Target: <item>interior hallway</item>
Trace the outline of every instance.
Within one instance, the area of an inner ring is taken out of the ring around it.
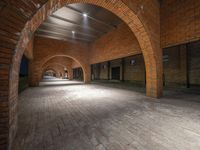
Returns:
[[[181,92],[176,92],[166,91],[165,98],[157,99],[146,97],[144,92],[135,92],[129,88],[118,83],[112,84],[83,84],[80,82],[64,81],[66,85],[54,85],[60,81],[50,82],[42,82],[42,86],[33,88],[29,88],[20,94],[18,109],[19,111],[19,117],[18,134],[13,146],[13,150],[191,150],[200,150],[200,95],[190,94],[184,94]],[[144,91],[138,88],[136,91]],[[52,84],[53,82],[54,86],[47,86]]]

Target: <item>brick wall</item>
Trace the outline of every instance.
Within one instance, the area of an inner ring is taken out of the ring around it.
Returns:
[[[200,1],[198,0],[163,0],[161,4],[161,47],[167,47],[180,44],[182,43],[186,43],[190,41],[194,41],[200,39]]]
[[[103,62],[109,60],[115,59],[123,57],[141,53],[141,49],[138,42],[136,38],[128,26],[124,24],[121,24],[117,29],[113,30],[100,38],[90,45],[91,46],[90,57],[90,64],[94,64],[99,62]]]
[[[124,76],[124,80],[127,81],[140,84],[145,84],[145,67],[144,60],[142,55],[136,55],[134,56],[133,56],[125,58]],[[131,65],[131,61],[133,61],[132,63]]]
[[[164,64],[164,82],[165,86],[186,86],[186,75],[187,71],[186,57],[186,47],[182,46],[182,49],[181,46],[175,46],[173,47],[172,47],[164,49],[164,54],[163,54],[165,58],[164,59],[163,66]]]
[[[131,56],[123,58],[112,60],[110,60],[108,64],[108,62],[104,62],[97,64],[92,65],[93,73],[93,74],[95,78],[93,79],[102,80],[111,80],[112,78],[112,68],[116,67],[120,67],[120,80],[126,81],[138,84],[145,84],[145,66],[143,57],[140,53],[139,55]],[[131,64],[131,60],[135,61],[134,62],[134,64]],[[109,63],[110,65],[108,65]],[[109,75],[109,79],[108,77]]]
[[[108,78],[108,63],[107,62],[103,62],[101,63],[99,69],[100,67],[100,79],[103,80],[108,80],[109,76]]]
[[[72,61],[72,68],[76,68],[80,67],[80,64],[76,61]]]

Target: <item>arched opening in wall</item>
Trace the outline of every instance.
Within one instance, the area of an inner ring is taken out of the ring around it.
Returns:
[[[73,78],[74,80],[83,81],[84,77],[83,79],[83,71],[81,67],[77,68],[73,68]]]
[[[41,80],[44,79],[48,79],[46,78],[50,79],[51,78],[46,77],[46,71],[50,70],[54,71],[54,74],[52,75],[55,75],[51,77],[54,77],[52,79],[55,78],[60,79],[64,79],[64,72],[65,74],[64,68],[65,66],[61,64],[57,63],[51,63],[49,64],[48,64],[43,68],[41,76]]]
[[[80,60],[85,64],[91,66],[91,73],[86,73],[89,79],[101,81],[107,80],[112,81],[126,82],[143,85],[145,88],[146,80],[146,76],[145,65],[141,48],[140,44],[134,33],[132,32],[130,27],[121,19],[117,16],[109,11],[99,6],[86,3],[76,3],[67,5],[54,12],[38,29],[35,34],[35,39],[47,41],[51,39],[52,42],[57,40],[62,41],[66,41],[66,43],[72,43],[74,47],[79,44],[88,43],[89,47],[89,53],[87,50],[83,51],[74,50],[79,53],[73,53],[74,57],[78,57],[81,59],[88,59],[86,60]],[[73,78],[78,80],[83,79],[82,74],[82,69],[77,66],[73,70]],[[98,15],[94,15],[96,11],[99,11]],[[46,42],[47,44],[50,42]],[[65,44],[68,46],[69,44]]]
[[[46,76],[44,80],[44,75],[46,71],[50,69],[55,70],[55,77],[52,81],[58,82],[63,84],[65,81],[66,85],[68,83],[72,84],[72,82],[68,82],[69,80],[73,80],[84,81],[84,73],[82,65],[74,58],[70,56],[64,55],[57,55],[54,54],[50,55],[39,63],[37,63],[38,67],[40,70],[38,68],[38,73],[39,82],[47,82]],[[34,65],[32,64],[31,66],[34,71]],[[44,85],[43,83],[39,85]],[[53,83],[54,85],[56,84],[54,83]],[[40,58],[39,60],[41,60]],[[50,79],[49,77],[48,79]],[[64,82],[61,82],[62,81]]]
[[[21,92],[28,87],[28,70],[29,72],[28,67],[28,62],[29,62],[28,58],[24,55],[23,56],[20,64],[19,79],[19,86],[18,90],[19,94]]]
[[[69,79],[69,74],[66,68],[64,68],[64,79]]]
[[[65,40],[65,38],[75,44],[74,39],[78,41],[84,40],[84,42],[91,43],[96,38],[108,32],[103,26],[107,26],[111,31],[118,28],[113,24],[107,24],[93,17],[87,12],[84,13],[77,11],[77,8],[69,8],[72,6],[66,6],[77,14],[81,14],[83,24],[85,28],[80,32],[76,32],[81,25],[78,23],[64,17],[60,17],[56,14],[51,15],[57,9],[71,3],[78,3],[86,2],[105,8],[121,18],[134,34],[140,47],[144,57],[146,69],[147,83],[147,96],[156,97],[160,97],[162,93],[162,75],[159,74],[162,72],[162,66],[160,62],[161,54],[159,44],[159,31],[157,31],[156,25],[159,25],[159,16],[155,16],[157,11],[148,14],[153,14],[154,22],[150,23],[144,20],[145,16],[142,12],[144,7],[133,7],[139,3],[136,1],[131,1],[131,3],[124,2],[120,0],[118,1],[80,0],[72,0],[70,1],[60,0],[49,1],[40,3],[31,7],[26,7],[26,6],[33,5],[31,1],[25,3],[24,1],[12,1],[11,3],[16,8],[8,7],[11,12],[11,18],[16,15],[18,19],[16,19],[17,24],[19,25],[17,30],[12,33],[18,37],[20,34],[20,39],[16,39],[16,37],[11,34],[11,40],[2,44],[3,46],[7,45],[5,43],[12,43],[5,49],[15,49],[15,54],[11,53],[12,62],[9,64],[7,72],[9,77],[8,82],[5,84],[9,90],[8,94],[2,98],[9,100],[8,101],[9,105],[7,105],[9,113],[9,116],[5,124],[9,124],[7,135],[4,139],[9,139],[10,144],[16,132],[17,122],[17,111],[16,107],[18,94],[15,92],[18,87],[18,82],[19,63],[26,46],[32,35],[40,25],[44,22],[44,25],[51,26],[50,28],[59,27],[61,28],[55,31],[50,31],[46,28],[39,28],[40,31],[36,32],[36,34],[45,33],[45,38],[53,38],[59,40]],[[82,44],[85,48],[78,48],[79,51],[75,51],[78,49],[74,45],[70,46],[58,46],[60,49],[56,51],[56,55],[65,55],[66,51],[70,53],[67,56],[75,57],[82,66],[84,77],[84,81],[87,82],[91,80],[91,70],[90,65],[94,63],[95,57],[91,57],[94,59],[89,61],[88,55],[92,55],[92,53],[81,51],[87,49],[89,44]],[[103,27],[100,33],[93,28],[89,28],[90,32],[84,32],[88,29],[87,25],[93,25],[93,23],[88,23],[88,19],[98,22],[103,25],[95,25],[96,26]],[[71,34],[72,39],[63,32],[66,30],[62,25],[68,26],[63,22],[67,22],[76,26],[75,30],[65,31]],[[38,62],[32,68],[37,68],[36,71],[42,72],[38,66],[39,60],[35,57],[32,64],[36,61]],[[36,74],[33,78],[36,86],[42,77]],[[49,53],[41,59],[45,60],[52,54],[50,50],[45,52]],[[50,40],[49,45],[49,49],[57,42]],[[124,55],[119,53],[120,57],[114,59],[121,58],[128,55],[134,55],[134,53]],[[50,22],[45,22],[43,21],[50,15]],[[90,36],[91,32],[98,32],[95,35]],[[154,7],[154,10],[159,10],[159,7]],[[13,21],[7,20],[8,24]],[[39,49],[41,55],[43,50]],[[21,4],[26,5],[21,8]],[[75,14],[68,17],[74,16],[77,18]],[[83,35],[88,37],[86,38],[82,37]],[[22,13],[26,15],[18,15]],[[15,9],[18,10],[16,14]],[[56,22],[61,24],[54,24]],[[110,41],[108,39],[104,42]],[[59,41],[58,44],[62,44]],[[30,8],[31,11],[27,10]],[[81,57],[85,55],[86,57]],[[110,53],[111,56],[113,53]]]
[[[43,79],[51,79],[55,78],[57,73],[55,73],[57,72],[52,69],[48,69],[44,71],[46,72],[43,73]]]

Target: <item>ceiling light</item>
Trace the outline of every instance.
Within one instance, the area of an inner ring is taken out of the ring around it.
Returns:
[[[37,8],[41,8],[39,7],[42,5],[38,4],[36,6]]]
[[[85,17],[89,16],[85,13],[83,13],[83,16]]]

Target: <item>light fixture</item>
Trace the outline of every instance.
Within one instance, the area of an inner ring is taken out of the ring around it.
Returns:
[[[141,4],[141,10],[145,9],[144,8],[143,4],[142,6]]]
[[[39,3],[35,6],[38,8],[42,7],[41,6]]]
[[[75,34],[75,31],[72,31],[72,34]]]
[[[83,16],[86,17],[88,16],[87,13],[83,13]]]

